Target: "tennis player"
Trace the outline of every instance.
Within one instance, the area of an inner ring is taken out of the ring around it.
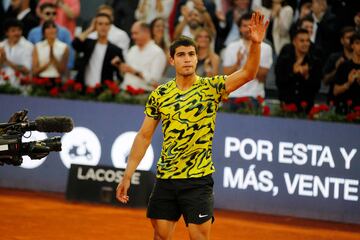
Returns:
[[[260,13],[253,13],[250,26],[251,38],[251,44],[247,61],[243,68],[228,76],[201,77],[196,75],[195,71],[198,61],[196,44],[191,38],[181,37],[173,42],[170,47],[170,63],[175,67],[176,75],[174,79],[160,86],[150,94],[145,109],[145,118],[132,146],[124,176],[117,188],[117,197],[120,202],[125,203],[129,201],[128,191],[132,175],[135,171],[151,142],[152,137],[159,122],[161,121],[164,139],[160,158],[157,164],[156,181],[148,203],[147,216],[151,220],[154,230],[154,239],[171,239],[177,222],[182,215],[188,228],[190,239],[195,240],[210,239],[211,225],[214,219],[213,210],[214,203],[212,174],[215,170],[212,160],[212,142],[214,134],[216,113],[221,101],[227,98],[228,94],[255,78],[260,63],[260,45],[264,38],[268,23]]]

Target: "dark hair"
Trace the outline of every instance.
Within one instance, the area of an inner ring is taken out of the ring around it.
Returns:
[[[309,34],[309,33],[306,29],[300,28],[296,30],[292,39],[296,38],[297,35],[302,34]]]
[[[356,40],[360,40],[360,33],[359,32],[355,32],[350,39],[350,44],[352,45]]]
[[[41,4],[39,8],[40,8],[40,12],[42,12],[45,10],[43,9],[50,8],[56,9],[58,7],[54,4],[49,2],[44,2],[46,3]]]
[[[97,13],[95,17],[96,18],[100,17],[104,17],[109,18],[107,19],[111,22],[109,23],[112,23],[112,19],[110,15],[103,13]]]
[[[314,23],[314,20],[312,16],[311,15],[307,15],[309,16],[306,16],[299,20],[297,27],[300,29],[303,23],[307,21],[307,22],[311,22]]]
[[[57,28],[57,27],[56,23],[52,20],[48,20],[44,22],[42,26],[42,31],[43,39],[45,39],[45,30],[48,28],[53,27]]]
[[[244,14],[239,18],[239,20],[237,22],[237,26],[240,27],[242,23],[242,21],[247,20],[251,20],[252,16],[252,13],[254,12],[249,12]]]
[[[14,27],[19,28],[22,30],[23,28],[23,26],[22,22],[15,18],[9,18],[11,19],[7,19],[4,24],[4,32],[7,32],[10,28]]]
[[[353,33],[355,32],[355,28],[351,26],[346,26],[342,28],[341,31],[341,38],[345,36],[345,34],[350,32]]]
[[[162,17],[158,17],[153,20],[152,21],[149,26],[150,30],[151,38],[154,39],[154,37],[153,30],[155,25],[157,21],[161,21],[160,20],[164,22],[165,25],[165,21]],[[164,38],[162,38],[160,43],[157,44],[165,51],[168,50],[165,48],[167,48],[164,36],[165,36],[165,32],[163,37]]]
[[[180,37],[171,43],[170,48],[170,54],[171,58],[174,58],[175,53],[177,48],[181,46],[193,46],[195,49],[196,54],[198,53],[198,49],[197,45],[193,39],[185,36],[180,36]]]

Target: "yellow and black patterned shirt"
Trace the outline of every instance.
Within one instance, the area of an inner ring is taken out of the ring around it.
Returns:
[[[214,134],[216,113],[221,100],[227,98],[225,87],[225,82],[226,76],[218,76],[210,78],[204,78],[197,76],[195,82],[189,89],[182,91],[176,87],[176,83],[174,79],[165,84],[160,86],[151,93],[145,108],[145,114],[157,120],[161,119],[164,139],[160,158],[157,164],[157,178],[166,179],[173,179],[196,178],[205,176],[215,171],[212,160],[212,142]]]

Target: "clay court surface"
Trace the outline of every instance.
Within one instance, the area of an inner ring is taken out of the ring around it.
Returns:
[[[133,209],[94,204],[67,202],[62,194],[24,191],[0,188],[0,240],[12,239],[21,240],[28,240],[32,239],[41,240],[57,239],[61,240],[78,239],[119,239],[123,240],[152,239],[152,230],[150,222],[145,218],[145,209]],[[325,239],[344,240],[360,240],[360,225],[344,224],[265,215],[216,210],[216,221],[213,226],[211,240],[237,239],[296,240],[320,240]],[[178,224],[174,238],[178,240],[189,239],[182,219]]]

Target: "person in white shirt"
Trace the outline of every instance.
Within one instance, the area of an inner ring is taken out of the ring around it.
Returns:
[[[11,84],[18,87],[20,83],[18,78],[19,74],[26,75],[30,73],[32,60],[33,45],[22,36],[22,24],[19,20],[15,19],[10,19],[5,22],[5,32],[7,37],[4,41],[0,43],[0,68],[3,73],[7,76]],[[0,78],[0,82],[2,81]]]
[[[135,45],[130,48],[125,58],[125,63],[119,64],[119,69],[124,75],[124,80],[121,86],[122,89],[127,90],[129,85],[130,86],[135,89],[142,89],[146,91],[152,91],[157,87],[162,76],[167,63],[165,54],[161,48],[155,44],[155,42],[151,39],[151,35],[149,25],[142,21],[138,21],[133,24],[131,31],[133,40]]]
[[[236,90],[229,95],[229,100],[224,106],[225,108],[229,107],[231,111],[236,109],[242,106],[236,106],[235,98],[248,97],[254,100],[259,96],[263,98],[265,97],[265,80],[273,62],[272,53],[272,49],[270,45],[262,41],[261,45],[260,66],[255,79],[247,83],[240,88]],[[229,75],[239,69],[243,67],[249,54],[250,39],[249,38],[250,33],[249,28],[250,23],[251,19],[251,13],[247,13],[242,16],[238,22],[241,39],[237,41],[232,43],[225,49],[223,63],[223,70],[224,74]]]
[[[123,54],[124,54],[128,51],[130,43],[130,39],[127,33],[113,24],[111,24],[108,34],[107,39],[113,44],[121,49]],[[97,12],[97,14],[102,13],[102,14],[106,14],[110,16],[112,20],[113,23],[114,19],[114,15],[113,8],[110,6],[104,4],[99,6]],[[94,31],[88,35],[89,40],[90,39],[98,39],[98,35],[97,31]]]
[[[50,20],[42,24],[42,29],[43,35],[45,39],[42,41],[37,43],[33,52],[33,75],[43,78],[48,78],[52,79],[64,77],[67,72],[67,64],[69,56],[69,47],[64,43],[57,39],[57,27],[54,21]]]

